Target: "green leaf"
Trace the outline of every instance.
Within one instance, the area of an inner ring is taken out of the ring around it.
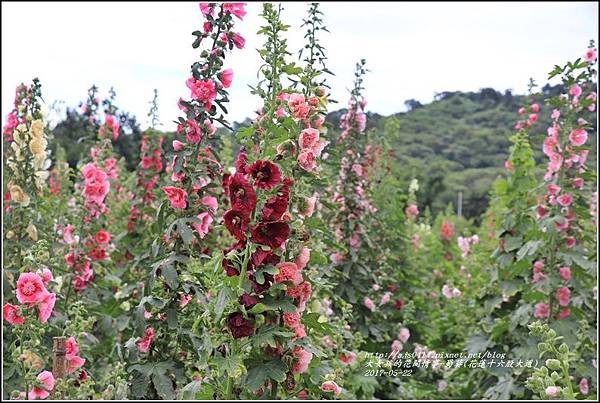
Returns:
[[[214,400],[214,389],[211,384],[200,381],[193,381],[188,384],[182,388],[181,395],[182,400]]]
[[[219,290],[215,304],[215,322],[218,323],[221,317],[228,299],[231,294],[230,288],[224,287]]]
[[[516,237],[508,236],[503,240],[505,241],[504,245],[504,249],[508,252],[515,250],[521,247],[522,243],[522,237]]]
[[[158,394],[162,399],[169,400],[173,400],[175,397],[175,392],[173,387],[173,383],[169,376],[164,373],[158,373],[154,372],[152,376],[152,382]]]
[[[172,264],[168,264],[161,267],[161,273],[166,283],[172,290],[176,290],[179,284],[178,278],[178,274],[175,268]]]
[[[259,363],[249,369],[246,379],[246,384],[250,390],[255,390],[262,386],[268,379],[272,379],[277,382],[281,382],[285,381],[287,368],[283,362],[277,359],[275,359],[261,364]]]
[[[534,241],[529,241],[522,246],[517,253],[517,260],[521,260],[522,259],[526,256],[533,256],[537,252],[538,248],[544,244],[543,240],[536,240]]]
[[[140,398],[144,397],[147,392],[150,381],[149,377],[140,373],[134,377],[131,382],[131,393],[136,397]]]
[[[177,320],[177,311],[173,308],[168,308],[166,312],[166,316],[167,324],[169,329],[176,329],[178,321]]]

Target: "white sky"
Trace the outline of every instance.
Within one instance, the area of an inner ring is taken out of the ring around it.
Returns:
[[[486,87],[524,93],[530,76],[543,85],[552,67],[582,55],[591,39],[598,39],[598,4],[594,2],[478,3],[420,3],[333,2],[320,4],[330,33],[323,33],[321,39],[329,58],[328,67],[337,75],[329,79],[334,99],[345,105],[356,61],[365,57],[370,71],[365,81],[368,110],[386,115],[405,110],[404,101],[413,98],[425,103],[431,101],[435,92],[462,90],[473,91]],[[102,97],[112,85],[117,93],[117,105],[122,109],[134,113],[145,128],[154,87],[159,90],[160,118],[164,129],[172,129],[179,112],[176,103],[180,96],[189,97],[189,91],[184,83],[199,52],[191,47],[193,30],[201,30],[202,18],[197,2],[89,3],[56,3],[2,2],[2,120],[11,109],[15,86],[23,81],[28,84],[35,75],[41,79],[45,101],[63,100],[70,106],[77,106],[93,83],[100,87]],[[258,16],[262,7],[261,3],[249,3],[244,21],[235,24],[246,40],[246,49],[236,50],[227,57],[226,66],[234,69],[234,82],[230,90],[229,121],[240,121],[252,115],[259,101],[249,93],[248,84],[255,85],[259,59],[256,49],[262,47],[262,38],[255,35],[262,20]],[[306,11],[306,3],[284,3],[283,22],[291,26],[288,36],[290,49],[295,54],[303,44],[304,29],[298,28]]]

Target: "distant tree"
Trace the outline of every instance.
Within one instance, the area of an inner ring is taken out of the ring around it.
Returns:
[[[404,102],[404,103],[407,108],[407,111],[411,111],[422,107],[423,105],[418,101],[414,99],[410,99]]]

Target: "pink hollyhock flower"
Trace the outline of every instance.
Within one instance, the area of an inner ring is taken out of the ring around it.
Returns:
[[[366,114],[360,112],[356,114],[355,118],[358,128],[359,132],[363,132],[365,130],[366,126],[366,118],[367,120]]]
[[[562,188],[554,184],[550,184],[549,186],[548,184],[547,190],[549,194],[555,195],[559,193],[561,189]]]
[[[411,218],[419,215],[419,211],[417,206],[414,204],[410,204],[409,206],[405,208],[405,214],[408,219],[412,219]]]
[[[152,327],[148,327],[145,332],[145,336],[140,340],[136,343],[140,352],[145,353],[149,351],[150,345],[153,340],[154,335],[154,331]]]
[[[380,305],[382,305],[390,301],[391,293],[387,292],[385,292],[380,301]]]
[[[152,313],[150,311],[146,311],[145,309],[144,314],[144,318],[146,319],[150,319],[152,317]]]
[[[344,255],[338,252],[334,252],[330,257],[330,258],[333,263],[340,263],[344,261],[345,259]]]
[[[360,239],[359,235],[355,233],[355,234],[352,235],[349,240],[349,245],[353,248],[358,248],[360,244]]]
[[[300,374],[306,372],[311,361],[312,360],[313,354],[305,350],[298,346],[296,346],[291,354],[294,356],[296,362],[294,364],[292,368],[292,373],[296,374]]]
[[[180,307],[184,307],[190,302],[193,297],[190,295],[185,294],[181,294],[180,299]]]
[[[539,105],[537,103],[533,103],[531,106],[532,111],[535,113],[539,112]]]
[[[560,111],[558,109],[554,109],[551,115],[551,119],[555,121],[560,118]]]
[[[575,246],[576,242],[575,237],[571,236],[567,236],[566,241],[565,240],[567,248],[571,248]]]
[[[185,144],[182,142],[178,140],[174,140],[172,143],[173,149],[176,151],[180,151],[184,148]]]
[[[234,33],[232,37],[232,40],[235,46],[239,49],[243,49],[245,45],[245,39],[238,33]]]
[[[42,270],[42,275],[41,275],[44,285],[46,285],[51,281],[53,280],[53,275],[51,271],[46,267],[45,266]]]
[[[12,325],[23,325],[24,323],[24,318],[18,315],[18,307],[9,303],[6,303],[3,307],[3,317],[6,321]]]
[[[305,268],[310,259],[310,254],[311,250],[307,247],[303,247],[300,252],[298,256],[296,258],[295,263],[298,269],[301,270]]]
[[[42,383],[43,387],[34,386],[28,395],[28,400],[34,400],[38,398],[42,399],[46,399],[49,395],[49,391],[52,391],[54,387],[55,381],[53,374],[49,371],[44,371],[37,375],[37,380]]]
[[[244,9],[246,3],[223,3],[223,11],[226,12],[230,13],[234,15],[241,20],[243,20],[243,18],[246,14],[246,11]]]
[[[202,137],[202,132],[199,126],[196,121],[192,120],[186,120],[186,127],[185,134],[187,142],[191,144],[196,144],[200,142]]]
[[[302,391],[298,392],[298,398],[304,400],[308,397],[308,392],[307,394],[306,390],[300,390]]]
[[[173,208],[186,209],[186,204],[187,192],[183,189],[177,187],[171,186],[166,186],[161,189],[166,193],[166,194],[170,202],[171,207]]]
[[[541,302],[535,305],[534,317],[538,318],[539,319],[548,318],[550,313],[549,310],[549,305]]]
[[[216,87],[214,81],[210,80],[195,80],[193,76],[186,81],[186,84],[191,91],[191,96],[198,101],[204,105],[206,111],[210,110],[213,102],[217,95],[216,91]]]
[[[438,392],[442,392],[446,389],[448,385],[446,381],[442,380],[438,380],[437,384],[437,388]]]
[[[324,382],[323,382],[320,388],[323,391],[332,391],[334,392],[334,396],[337,397],[341,394],[342,389],[333,381],[326,381]]]
[[[76,356],[79,351],[79,349],[78,345],[73,335],[66,340],[65,345],[66,353],[65,357],[67,361],[73,360]]]
[[[569,135],[569,139],[570,143],[574,146],[580,146],[584,144],[587,140],[588,136],[586,131],[582,129],[576,128],[571,131]]]
[[[310,172],[315,170],[316,166],[316,163],[315,156],[312,152],[307,150],[302,150],[304,151],[301,151],[298,157],[298,163],[300,167],[306,171]]]
[[[566,193],[557,197],[557,200],[560,205],[564,207],[567,207],[571,205],[573,200],[572,199],[572,195],[568,193]]]
[[[406,343],[409,340],[410,336],[410,332],[408,328],[402,328],[399,333],[398,338],[402,343]]]
[[[440,231],[440,235],[441,239],[448,241],[454,236],[452,225],[447,221],[444,221],[441,226]]]
[[[346,354],[344,353],[340,354],[340,361],[346,365],[351,363],[355,361],[356,359],[356,354],[352,352],[350,352]]]
[[[301,149],[307,149],[311,150],[319,142],[319,138],[320,134],[319,131],[313,128],[307,128],[302,130],[299,137],[298,142]]]
[[[363,305],[368,309],[373,312],[375,309],[375,305],[374,303],[369,297],[365,296],[363,300]]]
[[[582,378],[579,384],[579,387],[580,391],[583,395],[587,395],[589,392],[588,382],[587,378]]]
[[[221,82],[222,83],[224,88],[229,88],[232,82],[233,76],[233,70],[230,68],[224,70],[218,74],[218,77]]]
[[[107,244],[110,242],[111,236],[107,231],[103,230],[99,230],[96,234],[95,239],[98,244]]]
[[[32,304],[40,302],[46,295],[48,293],[44,286],[42,278],[34,273],[29,272],[25,273],[21,273],[17,282],[16,295],[19,302],[23,304],[28,303]]]
[[[356,163],[352,165],[351,169],[358,177],[362,177],[363,175],[363,167],[359,164]]]
[[[579,85],[575,84],[569,88],[569,94],[574,97],[578,97],[581,95],[582,91],[581,87]]]
[[[560,310],[558,314],[557,315],[557,319],[563,319],[569,316],[570,316],[570,310],[569,308],[565,308],[561,310]]]
[[[70,374],[74,372],[77,368],[81,367],[85,364],[86,360],[78,356],[76,356],[72,359],[67,361],[67,372]]]
[[[74,243],[75,242],[72,233],[73,235],[73,228],[71,224],[68,224],[65,228],[63,234],[63,240],[65,243],[70,245]]]
[[[284,322],[285,326],[291,329],[294,329],[300,325],[301,325],[301,317],[299,313],[295,312],[284,312],[283,315]]]
[[[456,288],[455,287],[452,291],[452,296],[453,298],[457,298],[461,296],[462,294],[460,290]]]
[[[538,118],[537,114],[530,114],[528,120],[531,124],[536,122]]]
[[[316,195],[308,198],[304,198],[304,203],[305,203],[301,211],[298,212],[299,215],[303,217],[310,217],[313,215],[317,199]]]
[[[583,178],[574,178],[572,182],[574,188],[579,189],[583,188],[584,182]]]
[[[372,288],[374,291],[378,291],[380,289],[380,285],[378,284],[373,284]]]
[[[568,281],[571,279],[571,271],[570,267],[563,267],[559,268],[559,273],[562,279]]]
[[[398,353],[403,350],[403,345],[401,341],[399,340],[395,340],[392,342],[391,349],[391,353],[394,357]]]
[[[279,271],[274,277],[275,283],[288,282],[298,285],[304,281],[301,273],[296,264],[291,262],[283,262],[276,265]]]
[[[559,388],[555,386],[550,386],[545,389],[545,391],[546,395],[550,397],[555,397],[557,396],[559,392]]]
[[[216,212],[218,206],[218,202],[216,197],[210,196],[204,196],[202,200],[202,204],[206,206],[211,210],[214,212]]]
[[[556,293],[556,297],[559,302],[560,306],[567,306],[569,303],[570,295],[570,291],[568,287],[561,287],[557,289]]]
[[[41,323],[46,323],[53,311],[54,306],[56,301],[56,293],[48,293],[40,302],[38,306],[38,317]]]
[[[205,17],[209,15],[209,14],[212,15],[214,14],[214,10],[213,9],[210,5],[209,3],[201,3],[199,4],[201,12]]]
[[[201,239],[203,239],[209,231],[209,227],[213,220],[212,216],[207,212],[203,212],[198,215],[198,217],[201,221],[201,223],[193,223],[192,226],[198,233]]]
[[[453,296],[452,292],[447,284],[444,284],[442,288],[442,294],[447,298],[452,298]]]
[[[590,63],[596,60],[597,56],[596,51],[594,48],[588,48],[584,56],[585,61],[590,62]]]
[[[521,107],[520,109],[519,107],[517,114],[520,115],[524,115],[526,111],[527,110],[523,107]]]

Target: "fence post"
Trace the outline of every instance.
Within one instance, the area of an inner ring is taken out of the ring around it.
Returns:
[[[459,190],[458,193],[458,202],[457,213],[458,217],[462,217],[462,203],[463,195],[462,190]]]
[[[52,372],[55,379],[64,379],[66,376],[66,339],[62,336],[57,337],[53,337],[53,359]]]

